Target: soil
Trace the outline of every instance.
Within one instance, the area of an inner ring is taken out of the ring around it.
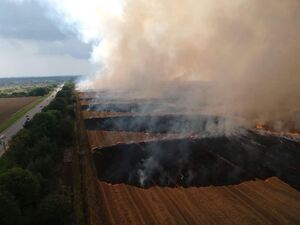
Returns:
[[[241,182],[258,178],[263,179],[273,176],[278,176],[300,191],[300,176],[297,167],[300,163],[300,144],[286,140],[259,136],[254,134],[249,134],[245,137],[235,137],[229,138],[225,137],[213,138],[185,139],[152,141],[128,144],[120,144],[113,146],[95,150],[94,157],[99,179],[113,184],[120,183],[125,183],[137,186],[147,187],[156,185],[165,186],[207,186],[212,185],[217,186],[222,185],[237,184]]]
[[[158,140],[171,140],[187,138],[193,139],[198,137],[200,136],[194,135],[184,134],[160,133],[156,133],[134,132],[129,132],[125,131],[123,132],[109,131],[87,130],[87,133],[90,146],[92,152],[98,149],[111,146],[123,144],[140,143],[153,141]]]
[[[158,224],[168,224],[172,225],[193,224],[213,225],[224,224],[241,224],[245,225],[262,224],[277,225],[288,224],[299,224],[300,197],[299,192],[295,190],[277,178],[273,177],[265,181],[259,180],[244,182],[238,185],[234,185],[202,187],[191,187],[187,188],[181,187],[174,188],[154,186],[147,189],[139,188],[131,185],[121,184],[112,185],[105,182],[98,182],[99,189],[101,193],[102,199],[101,206],[106,210],[105,218],[106,224],[113,224],[117,225],[122,224]]]
[[[25,106],[31,103],[37,99],[37,97],[19,97],[17,98],[0,98],[0,123],[4,122],[6,120],[12,115],[18,111]]]
[[[107,118],[109,117],[101,118],[96,118],[86,119],[85,123],[88,130],[95,130],[118,131],[144,132],[163,133],[202,133],[206,131],[206,127],[210,126],[211,131],[218,126],[222,122],[223,118],[204,116],[206,115],[174,115],[171,114],[167,115],[126,116],[122,116]]]
[[[131,224],[181,224],[273,224],[300,224],[299,159],[300,150],[299,143],[275,136],[262,136],[250,131],[243,135],[230,139],[225,137],[213,138],[200,138],[194,135],[207,119],[193,118],[196,120],[186,120],[187,117],[175,117],[170,115],[138,118],[126,115],[109,118],[109,115],[104,118],[83,119],[83,112],[78,104],[77,113],[80,132],[79,142],[82,153],[82,171],[84,180],[85,206],[88,225]],[[141,183],[138,171],[145,169],[147,165],[155,165],[145,182]],[[178,125],[172,131],[178,131],[173,138],[166,138],[171,129],[165,129],[176,120]],[[88,94],[82,93],[80,97],[90,97],[96,93]],[[187,183],[188,173],[195,175]],[[146,164],[151,158],[155,157],[152,163]],[[219,121],[210,118],[210,121]]]

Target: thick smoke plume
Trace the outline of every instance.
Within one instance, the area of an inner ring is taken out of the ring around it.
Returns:
[[[189,112],[198,107],[205,114],[227,119],[215,124],[215,120],[207,120],[203,131],[198,133],[214,136],[233,136],[236,125],[231,118],[239,118],[248,126],[260,123],[279,131],[291,131],[300,130],[300,41],[300,0],[275,1],[271,0],[233,0],[229,1],[207,0],[151,0],[123,0],[121,13],[113,16],[105,11],[99,14],[102,39],[95,47],[93,54],[93,60],[102,64],[102,69],[91,81],[91,88],[108,89],[111,93],[123,91],[133,97],[153,98],[160,97],[167,99],[172,98],[177,99],[177,105]],[[204,170],[189,170],[186,165],[191,165],[192,160],[190,146],[180,146],[180,154],[169,152],[166,146],[152,145],[150,153],[140,164],[133,177],[138,177],[140,186],[144,186],[155,176],[159,177],[158,183],[168,184],[184,180],[188,184]],[[261,155],[255,155],[255,146],[245,141],[242,145],[247,158],[259,161]],[[132,122],[126,118],[124,127],[138,128],[138,124],[149,122],[157,127],[163,122],[155,123],[149,119]],[[229,139],[230,147],[221,152],[232,152],[232,139]],[[205,165],[200,156],[196,161],[196,165]],[[175,176],[170,176],[174,170],[170,162],[177,166]],[[211,168],[206,171],[224,171],[221,166],[216,169]],[[169,132],[176,123],[174,122],[167,125]],[[239,173],[230,168],[230,176]],[[180,126],[175,126],[177,131],[186,131]],[[211,141],[204,148],[213,145]],[[240,156],[241,152],[231,154]],[[117,127],[123,123],[117,121]],[[196,153],[201,152],[198,147]],[[124,156],[121,161],[126,161]]]
[[[209,0],[189,0],[185,1],[175,0],[128,0],[123,3],[122,14],[102,20],[102,41],[95,49],[93,57],[103,64],[103,68],[92,82],[92,87],[97,88],[126,89],[140,91],[139,95],[164,94],[168,93],[181,97],[191,105],[205,102],[206,110],[229,116],[237,115],[252,122],[271,123],[275,128],[282,129],[288,127],[294,129],[300,129],[299,115],[300,111],[300,41],[300,2],[296,0],[277,1],[269,0],[262,1],[256,0],[215,1]],[[193,91],[183,92],[181,87],[187,83],[193,83]],[[205,91],[199,91],[204,87]]]
[[[252,123],[267,123],[280,130],[285,129],[300,130],[300,124],[300,77],[299,73],[300,69],[300,0],[294,0],[275,1],[271,0],[233,0],[229,1],[209,0],[109,0],[79,0],[75,1],[65,0],[34,0],[51,9],[51,17],[58,21],[63,21],[60,26],[69,30],[76,30],[79,36],[83,41],[93,43],[94,47],[91,58],[93,62],[99,64],[101,68],[97,74],[90,77],[89,87],[94,88],[116,90],[124,89],[129,90],[139,96],[170,95],[181,100],[186,105],[198,105],[207,106],[203,110],[226,116],[238,116]],[[12,0],[21,2],[27,0]]]

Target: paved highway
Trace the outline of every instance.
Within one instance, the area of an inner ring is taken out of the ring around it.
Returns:
[[[4,138],[4,142],[6,143],[6,147],[8,142],[11,138],[13,136],[20,130],[22,129],[28,117],[29,120],[33,118],[34,115],[38,113],[54,99],[58,91],[60,91],[63,85],[61,85],[50,94],[52,95],[49,96],[36,106],[28,112],[22,117],[18,120],[11,126],[4,131],[0,134],[0,138],[3,134]],[[0,158],[4,152],[4,147],[2,143],[0,146]]]

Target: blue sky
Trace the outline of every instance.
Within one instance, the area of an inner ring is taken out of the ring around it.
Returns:
[[[52,18],[47,9],[36,1],[25,1],[21,3],[10,0],[0,0],[0,77],[27,76],[41,76],[62,75],[85,74],[93,73],[95,69],[93,65],[88,61],[93,47],[89,44],[83,43],[77,36],[76,32],[66,28]]]

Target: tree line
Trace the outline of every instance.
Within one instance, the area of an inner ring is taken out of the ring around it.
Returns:
[[[69,224],[71,211],[70,196],[66,192],[62,183],[62,177],[61,173],[63,164],[63,151],[74,144],[74,98],[73,94],[74,88],[74,83],[67,83],[57,94],[55,98],[42,112],[35,115],[33,119],[25,124],[23,128],[13,137],[9,143],[9,149],[0,160],[0,225],[62,225]]]
[[[0,97],[12,98],[15,97],[35,97],[44,96],[50,93],[57,85],[53,85],[55,84],[43,87],[34,87],[27,90],[25,89],[21,91],[11,91],[3,90],[5,91],[0,91]]]

